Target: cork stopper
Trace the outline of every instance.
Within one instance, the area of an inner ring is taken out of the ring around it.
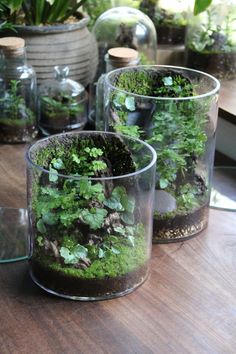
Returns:
[[[23,38],[15,37],[2,37],[4,38],[0,38],[0,47],[1,49],[12,50],[16,50],[22,48],[24,48],[25,44],[25,40]]]
[[[118,60],[126,62],[137,59],[138,55],[138,52],[135,50],[130,48],[122,47],[115,47],[117,48],[112,48],[108,50],[109,59],[116,60]]]
[[[24,49],[25,45],[25,41],[23,38],[15,37],[2,37],[4,38],[0,38],[0,50],[1,48],[4,52],[6,54],[10,56],[16,56],[21,54]]]

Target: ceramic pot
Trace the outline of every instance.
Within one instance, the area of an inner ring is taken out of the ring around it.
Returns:
[[[70,69],[70,73],[69,78],[73,80],[78,81],[86,87],[93,80],[96,71],[98,58],[96,41],[94,37],[89,31],[87,25],[90,17],[84,17],[76,23],[47,26],[24,26],[20,25],[16,26],[18,35],[25,39],[27,48],[27,57],[29,62],[35,69],[37,75],[38,83],[40,84],[46,80],[54,78],[54,66],[68,66]]]

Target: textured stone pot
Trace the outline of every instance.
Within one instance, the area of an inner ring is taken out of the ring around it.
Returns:
[[[28,61],[34,68],[36,72],[38,81],[39,84],[48,79],[52,79],[54,76],[54,71],[53,69],[55,65],[69,66],[70,70],[69,78],[80,82],[86,87],[93,79],[96,72],[98,56],[97,55],[97,46],[96,41],[93,36],[88,30],[87,25],[90,17],[84,17],[76,23],[47,26],[16,26],[18,35],[25,39],[27,48],[27,57]]]

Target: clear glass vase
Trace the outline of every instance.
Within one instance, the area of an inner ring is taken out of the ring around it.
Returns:
[[[157,153],[157,174],[154,209],[154,221],[153,242],[171,242],[189,238],[197,234],[207,226],[212,173],[215,145],[215,137],[217,121],[219,83],[217,79],[205,73],[185,68],[169,66],[138,66],[114,70],[106,75],[104,81],[104,117],[102,129],[118,132],[141,138],[152,145]],[[97,124],[101,128],[101,121]]]
[[[196,16],[192,15],[188,22],[187,36],[186,41],[186,66],[207,72],[221,79],[233,79],[236,75],[236,5],[234,0],[228,0],[224,1],[220,0],[213,0],[210,6],[203,12]]]
[[[31,277],[40,287],[53,294],[67,298],[78,300],[94,300],[107,299],[127,294],[142,284],[147,277],[151,248],[153,200],[155,180],[155,170],[156,154],[152,147],[139,140],[112,133],[92,132],[76,132],[56,135],[40,140],[29,149],[27,154],[28,170],[28,206],[31,242],[30,261]]]

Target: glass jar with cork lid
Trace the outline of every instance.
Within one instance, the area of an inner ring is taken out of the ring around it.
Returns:
[[[140,62],[139,52],[131,48],[123,47],[116,47],[114,48],[110,48],[105,56],[106,68],[106,73],[110,72],[110,71],[124,67],[128,67],[138,65]],[[96,129],[103,129],[102,125],[104,121],[103,118],[103,113],[104,85],[104,80],[105,74],[103,74],[98,81],[97,85],[96,94]]]
[[[4,37],[0,39],[0,143],[22,143],[29,142],[36,137],[37,133],[36,116],[36,75],[34,70],[31,65],[27,64],[26,55],[25,43],[24,39],[16,37]]]

